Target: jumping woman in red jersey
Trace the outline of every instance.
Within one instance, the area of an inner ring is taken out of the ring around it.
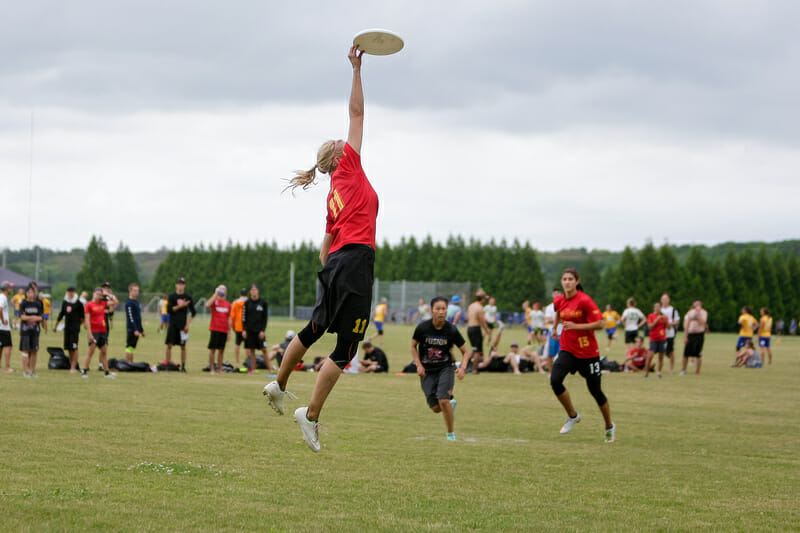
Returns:
[[[611,420],[609,403],[601,388],[601,374],[599,358],[599,350],[594,331],[603,328],[604,321],[601,312],[591,297],[584,293],[578,273],[573,269],[566,269],[562,274],[561,283],[565,293],[556,297],[554,303],[556,314],[554,333],[559,323],[564,325],[560,340],[560,351],[555,361],[551,375],[551,386],[558,399],[566,411],[568,416],[559,433],[567,434],[581,418],[573,406],[570,396],[563,384],[566,375],[578,372],[585,379],[590,392],[597,402],[605,422],[605,442],[610,443],[615,441],[615,426]]]
[[[378,210],[378,198],[362,168],[360,154],[363,134],[364,102],[361,78],[362,52],[352,46],[347,56],[353,68],[352,84],[349,105],[349,129],[347,141],[329,140],[318,149],[317,164],[308,171],[297,171],[288,188],[307,188],[315,183],[317,169],[330,175],[331,182],[327,205],[326,232],[319,255],[324,268],[318,273],[318,298],[309,323],[290,343],[285,352],[276,380],[263,388],[273,409],[280,414],[284,413],[284,398],[288,394],[285,389],[290,375],[309,347],[327,331],[337,334],[337,344],[329,359],[321,367],[310,402],[307,407],[300,407],[294,412],[295,419],[302,429],[304,440],[312,451],[319,452],[318,419],[324,403],[345,367],[354,356],[369,322],[374,269],[376,219]]]

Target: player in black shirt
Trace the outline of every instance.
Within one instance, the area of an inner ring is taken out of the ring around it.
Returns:
[[[247,373],[254,373],[256,368],[255,350],[261,350],[265,351],[265,333],[268,317],[268,305],[266,301],[259,296],[259,289],[254,283],[250,288],[250,294],[248,299],[244,303],[242,316],[243,332],[242,331],[247,355],[250,361],[250,368]],[[268,373],[272,374],[272,367],[266,352],[265,354],[265,361]]]
[[[22,353],[23,376],[27,378],[34,377],[38,377],[35,372],[36,365],[39,346],[40,325],[43,320],[43,303],[37,296],[37,289],[35,283],[30,283],[26,289],[26,298],[20,302],[20,350]]]
[[[192,297],[185,292],[185,279],[181,277],[177,279],[175,284],[176,292],[169,296],[167,306],[169,317],[169,324],[165,341],[166,347],[166,352],[165,357],[168,364],[171,362],[171,350],[173,345],[179,345],[181,349],[181,372],[185,373],[186,353],[186,348],[185,343],[188,338],[188,333],[190,324],[196,313]],[[188,317],[188,313],[191,313],[191,317]]]
[[[77,373],[76,366],[77,362],[80,328],[84,321],[84,308],[82,303],[79,299],[76,290],[75,286],[69,286],[68,288],[55,324],[52,331],[56,331],[60,321],[64,318],[64,341],[63,346],[69,355],[71,373]]]
[[[359,362],[359,372],[368,373],[384,373],[388,372],[389,366],[387,357],[384,351],[380,348],[374,345],[369,341],[365,341],[361,344],[365,355],[363,357]]]
[[[446,321],[448,299],[441,297],[436,297],[431,300],[432,319],[420,323],[415,329],[412,340],[411,351],[428,405],[434,413],[442,413],[447,427],[447,440],[456,440],[454,429],[454,408],[456,403],[452,396],[454,384],[454,361],[451,351],[454,344],[462,351],[463,356],[461,365],[458,371],[458,378],[463,380],[471,355],[466,349],[463,337],[455,326]]]

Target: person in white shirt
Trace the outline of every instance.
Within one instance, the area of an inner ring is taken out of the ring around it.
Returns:
[[[13,284],[7,281],[3,281],[0,285],[0,353],[4,362],[3,369],[4,372],[14,372],[10,367],[10,359],[12,347],[11,324],[9,313],[9,302],[8,297],[13,290]]]
[[[490,346],[496,348],[502,335],[502,322],[499,321],[497,317],[497,312],[496,299],[492,296],[488,301],[487,305],[484,306],[484,313],[489,330],[488,341]],[[496,337],[493,330],[498,329]]]
[[[545,328],[545,312],[541,310],[540,302],[535,302],[529,312],[529,321],[534,337],[539,345],[543,343],[545,339],[543,332]]]
[[[666,316],[669,321],[666,328],[667,342],[666,355],[669,359],[670,367],[670,375],[674,370],[674,343],[677,327],[680,323],[680,316],[678,312],[674,307],[670,305],[670,298],[668,294],[664,293],[661,297],[662,310],[662,314]],[[662,358],[659,357],[658,367],[657,371],[660,373],[662,366]]]
[[[548,368],[552,368],[552,360],[559,353],[560,347],[559,338],[564,325],[560,324],[556,327],[556,333],[555,337],[551,334],[552,329],[555,325],[556,315],[555,307],[553,301],[545,308],[544,315],[544,324],[543,335],[546,341],[543,351],[542,360],[542,364],[548,365]],[[552,293],[553,300],[562,293],[559,289],[554,289]]]
[[[629,298],[626,303],[627,307],[623,313],[621,319],[624,325],[625,331],[625,335],[626,353],[630,351],[634,347],[639,330],[646,321],[645,315],[636,307],[636,303],[633,298]]]

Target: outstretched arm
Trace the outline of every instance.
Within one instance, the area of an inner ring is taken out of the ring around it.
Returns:
[[[361,59],[364,52],[353,46],[349,50],[348,58],[353,68],[353,75],[349,106],[349,115],[350,119],[348,137],[347,143],[360,155],[363,135],[364,107],[364,99],[361,78]]]

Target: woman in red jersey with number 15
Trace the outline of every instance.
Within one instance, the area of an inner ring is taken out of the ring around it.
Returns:
[[[364,115],[364,100],[361,79],[362,52],[352,46],[348,55],[353,71],[349,108],[349,129],[347,141],[330,139],[319,148],[316,165],[308,171],[297,171],[288,188],[306,188],[315,183],[317,169],[330,175],[331,182],[327,200],[326,232],[319,255],[324,268],[318,273],[318,296],[309,324],[294,337],[286,349],[276,380],[265,386],[264,392],[274,410],[280,414],[284,412],[285,389],[290,375],[309,347],[327,331],[337,334],[336,347],[321,368],[308,406],[298,408],[294,414],[295,421],[300,425],[304,440],[312,451],[319,452],[318,417],[325,401],[345,367],[354,356],[369,322],[374,269],[376,220],[378,209],[378,198],[361,166],[361,151]]]
[[[603,328],[604,322],[602,314],[592,298],[585,293],[576,270],[568,268],[562,273],[561,282],[565,294],[555,297],[554,304],[556,316],[553,332],[559,323],[564,325],[560,340],[560,351],[554,363],[551,375],[551,386],[558,399],[566,411],[568,416],[559,433],[567,434],[581,418],[572,403],[570,396],[563,384],[566,375],[578,372],[586,381],[588,389],[596,401],[605,420],[605,443],[612,443],[615,439],[615,426],[611,420],[609,403],[601,388],[601,372],[599,358],[599,350],[594,331]]]

